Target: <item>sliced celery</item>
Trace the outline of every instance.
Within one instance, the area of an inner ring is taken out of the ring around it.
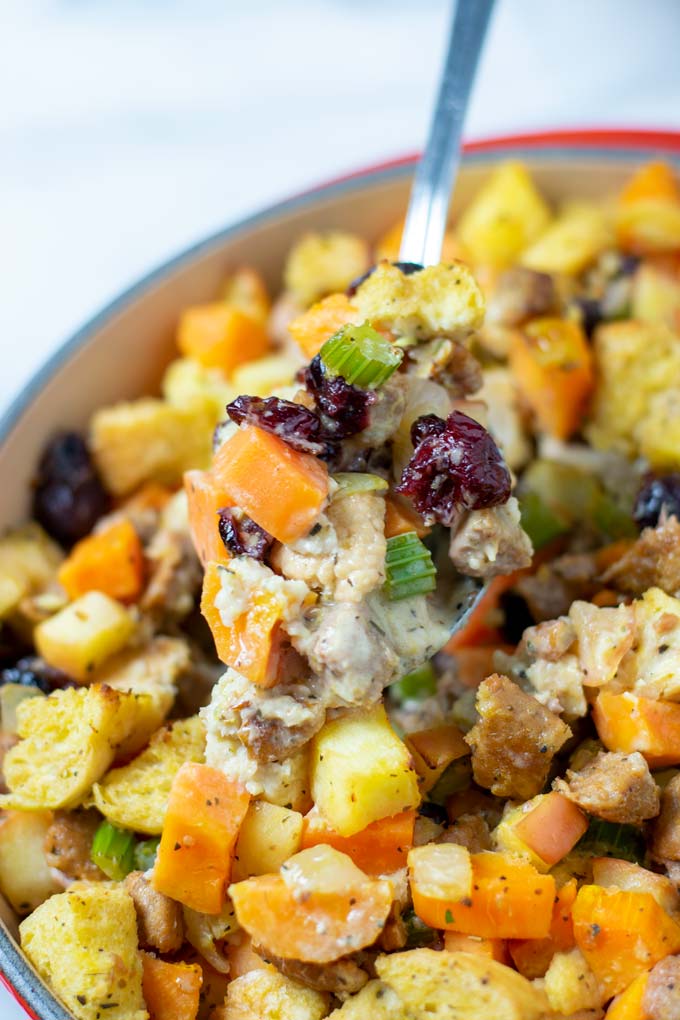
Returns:
[[[329,374],[342,376],[347,382],[364,389],[376,389],[384,383],[399,366],[403,358],[403,352],[366,322],[362,325],[347,325],[323,344],[320,353],[321,361]]]
[[[621,859],[640,864],[644,860],[646,849],[644,836],[641,830],[632,825],[611,823],[597,818],[592,818],[585,833],[576,845],[573,852],[578,855],[584,855],[598,857],[611,857]]]
[[[433,591],[436,586],[436,570],[429,551],[414,532],[410,532],[387,539],[385,593],[390,601],[395,601],[418,594],[423,594]]]
[[[404,676],[391,687],[391,691],[398,701],[403,702],[411,700],[421,700],[435,694],[437,687],[437,677],[432,664],[428,662],[418,669]]]
[[[132,832],[118,828],[107,821],[103,821],[96,831],[91,848],[91,859],[110,879],[121,881],[134,867],[134,848],[135,840]]]
[[[160,841],[159,837],[138,842],[134,847],[133,854],[134,870],[146,871],[153,867],[155,862]]]
[[[332,475],[333,480],[336,482],[339,488],[334,498],[342,496],[371,491],[382,492],[388,490],[388,484],[386,480],[380,476],[371,473],[353,472],[339,472]]]

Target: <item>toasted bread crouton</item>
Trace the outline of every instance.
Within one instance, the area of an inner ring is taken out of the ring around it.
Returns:
[[[383,263],[360,285],[353,300],[359,309],[361,317],[370,321],[377,328],[393,330],[398,334],[425,340],[435,336],[447,336],[460,342],[482,325],[485,305],[482,293],[467,266],[460,262],[431,266],[407,276],[395,265]]]
[[[95,1020],[104,1016],[109,1020],[147,1020],[148,1015],[142,994],[142,966],[138,950],[136,916],[132,899],[121,885],[75,883],[67,892],[53,896],[33,912],[20,926],[21,946],[38,972],[78,1020]]]
[[[74,807],[82,803],[94,783],[105,773],[123,746],[144,746],[150,735],[148,727],[150,696],[117,691],[105,685],[95,684],[89,687],[56,690],[46,698],[30,698],[21,703],[17,711],[19,741],[5,756],[3,766],[6,784],[10,792],[0,799],[0,806],[29,810]]]
[[[98,783],[94,784],[92,792],[93,802],[100,812],[112,823],[134,831],[155,835],[161,834],[173,777],[184,762],[200,762],[204,761],[205,733],[201,720],[197,716],[171,723],[156,732],[145,750],[125,766],[113,769]]]

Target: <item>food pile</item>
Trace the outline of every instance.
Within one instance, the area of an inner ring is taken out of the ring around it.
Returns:
[[[650,163],[608,202],[575,201],[552,210],[520,163],[497,167],[447,234],[441,265],[399,263],[400,222],[373,246],[341,230],[303,236],[291,251],[275,303],[254,268],[235,268],[214,301],[184,310],[161,395],[98,409],[86,434],[52,436],[36,469],[32,521],[0,538],[1,890],[19,918],[20,946],[77,1020],[559,1020],[660,1020],[680,1016],[680,191],[667,165]],[[463,625],[451,637],[452,592],[462,592]]]

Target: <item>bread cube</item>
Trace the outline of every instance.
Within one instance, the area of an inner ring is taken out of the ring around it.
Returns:
[[[634,437],[640,454],[648,460],[654,469],[661,471],[677,471],[680,466],[680,379],[676,379],[668,389],[653,396],[650,400],[645,418],[638,422],[634,430]],[[677,342],[680,349],[680,338]]]
[[[8,751],[2,764],[5,780],[10,792],[0,798],[0,806],[28,810],[71,808],[83,803],[93,784],[106,772],[123,744],[134,739],[146,742],[150,734],[146,728],[148,717],[146,702],[150,696],[115,691],[104,685],[95,684],[89,687],[56,690],[46,698],[31,698],[21,703],[17,710],[19,742]]]
[[[415,1020],[416,1014],[410,1011],[406,1012],[405,1007],[394,990],[379,980],[371,980],[359,992],[346,999],[342,1006],[335,1010],[329,1015],[328,1020]]]
[[[542,1020],[548,1011],[545,995],[528,980],[510,968],[492,959],[464,952],[437,952],[430,949],[418,949],[377,958],[375,965],[379,978],[396,992],[407,1011],[411,1010],[416,1018],[426,1017],[436,1020],[458,1017],[473,1020]]]
[[[110,770],[99,783],[95,783],[92,790],[92,799],[95,806],[114,825],[151,835],[161,835],[172,782],[181,765],[187,762],[200,762],[204,761],[205,737],[203,724],[198,717],[172,722],[154,734],[147,748],[127,765]]]
[[[583,1010],[596,1010],[601,1007],[606,997],[599,985],[598,981],[580,950],[575,948],[569,951],[557,951],[551,961],[546,974],[544,987],[551,1007],[558,1013],[567,1015]]]
[[[320,1020],[328,1014],[328,996],[283,975],[269,964],[266,968],[255,970],[236,978],[229,985],[224,1005],[215,1011],[212,1020]]]
[[[80,682],[86,682],[91,679],[93,674],[110,656],[119,651],[129,642],[135,630],[135,623],[132,616],[124,606],[107,595],[97,591],[89,591],[37,626],[34,635],[37,651],[52,666],[63,671]]]
[[[20,924],[21,946],[35,968],[77,1020],[149,1020],[142,993],[142,965],[138,950],[136,913],[132,899],[121,885],[75,883],[67,892],[51,897]]]
[[[420,800],[418,777],[406,746],[393,730],[381,704],[370,709],[355,711],[328,722],[313,740],[311,755],[311,787],[313,800],[326,821],[342,836],[350,836],[377,820],[397,814],[418,804]]]
[[[359,311],[359,318],[371,321],[376,328],[391,330],[398,335],[424,340],[443,335],[461,342],[482,325],[485,306],[483,295],[469,268],[461,262],[430,266],[416,273],[406,275],[397,266],[383,262],[358,288],[352,300]]]
[[[631,302],[631,318],[645,322],[661,322],[677,331],[680,326],[680,281],[677,276],[658,267],[651,262],[643,262],[637,269],[634,275]]]
[[[164,398],[169,404],[181,408],[188,408],[195,402],[211,406],[214,412],[215,422],[224,417],[226,404],[235,398],[241,391],[231,384],[219,369],[207,368],[192,358],[178,358],[170,363],[166,370],[161,383],[161,390]]]
[[[28,914],[53,894],[60,891],[61,887],[48,867],[44,848],[45,838],[52,819],[51,813],[46,811],[27,812],[23,811],[8,811],[0,822],[0,888],[16,912],[21,915]]]
[[[598,255],[615,243],[613,226],[603,204],[580,202],[567,207],[523,253],[520,259],[520,264],[533,270],[548,273],[578,274],[594,261]]]
[[[189,406],[180,407],[153,398],[144,398],[133,402],[122,403],[96,411],[91,426],[91,444],[95,460],[106,487],[116,496],[125,495],[145,482],[152,481],[171,486],[180,485],[184,471],[194,468],[208,468],[212,450],[212,433],[215,423],[215,405],[212,399],[193,400]]]
[[[0,619],[4,618],[16,608],[24,597],[44,587],[56,578],[57,569],[63,558],[63,554],[57,545],[47,535],[39,525],[32,523],[7,533],[0,541]]]
[[[287,258],[284,273],[285,286],[302,305],[309,305],[326,294],[345,290],[349,284],[368,269],[370,262],[368,246],[364,240],[356,235],[341,231],[329,231],[322,233],[307,233],[291,249]]]
[[[533,183],[526,168],[519,162],[506,162],[497,167],[482,186],[463,213],[458,224],[457,235],[474,262],[503,268],[511,265],[523,250],[545,230],[551,218],[550,210]]]
[[[303,817],[301,813],[261,800],[251,802],[240,829],[235,849],[232,871],[232,881],[237,882],[252,876],[278,872],[281,865],[300,849],[303,825]]]
[[[623,321],[604,324],[596,331],[594,345],[596,375],[598,380],[591,413],[591,420],[585,431],[593,445],[601,449],[617,449],[628,455],[635,455],[643,443],[656,462],[665,462],[668,456],[663,430],[667,427],[663,403],[667,398],[663,397],[652,415],[652,402],[659,394],[676,394],[680,386],[680,344],[676,335],[662,323]]]

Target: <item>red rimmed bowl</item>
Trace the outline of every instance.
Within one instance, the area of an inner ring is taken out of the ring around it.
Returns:
[[[50,433],[60,427],[82,427],[98,406],[155,391],[164,367],[173,356],[174,330],[180,310],[188,304],[212,299],[228,270],[244,262],[258,266],[274,291],[278,287],[285,254],[298,235],[306,230],[341,226],[375,240],[404,212],[415,157],[407,157],[347,176],[270,208],[216,234],[157,269],[119,297],[62,346],[37,373],[0,419],[0,477],[6,481],[0,488],[0,530],[27,515],[30,482],[40,450]],[[468,144],[454,198],[453,215],[468,201],[492,166],[499,159],[516,158],[526,163],[542,192],[552,202],[568,197],[595,198],[613,193],[639,163],[657,156],[680,164],[680,132],[597,130],[511,136]],[[0,979],[34,1020],[72,1020],[35,973],[16,944],[17,920],[0,896]]]

